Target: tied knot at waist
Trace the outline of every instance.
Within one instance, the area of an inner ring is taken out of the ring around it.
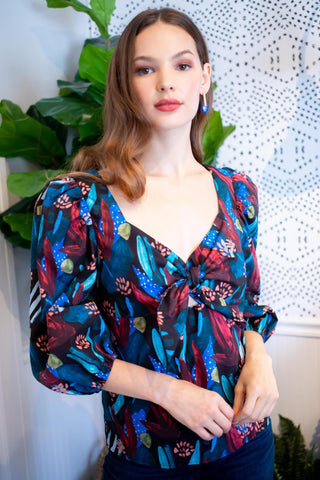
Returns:
[[[163,293],[157,309],[157,319],[162,341],[164,345],[167,355],[172,356],[177,349],[179,343],[183,341],[185,327],[188,314],[188,309],[191,307],[200,312],[205,305],[210,309],[219,311],[226,316],[230,316],[230,311],[224,299],[231,295],[233,290],[228,282],[221,282],[213,289],[208,286],[208,280],[202,280],[203,275],[199,266],[195,266],[183,272],[183,276],[170,285]],[[243,323],[243,319],[241,315],[236,300],[233,307],[237,317],[233,319],[241,324]]]

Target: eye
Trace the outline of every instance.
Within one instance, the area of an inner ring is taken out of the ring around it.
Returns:
[[[191,67],[192,66],[186,63],[182,63],[180,64],[179,64],[177,68],[182,71],[186,71],[190,69]]]
[[[153,72],[153,69],[150,67],[140,67],[136,69],[135,74],[139,76],[144,76],[149,74]]]

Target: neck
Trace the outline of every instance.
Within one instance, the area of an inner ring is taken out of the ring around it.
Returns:
[[[199,165],[195,159],[192,152],[190,138],[190,130],[184,129],[184,131],[171,130],[165,131],[154,131],[150,140],[145,147],[143,152],[139,158],[140,162],[148,176],[175,177],[182,177]]]

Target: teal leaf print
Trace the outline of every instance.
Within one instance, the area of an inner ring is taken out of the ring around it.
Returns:
[[[137,251],[139,260],[142,267],[145,272],[148,276],[150,278],[152,278],[152,269],[149,260],[148,256],[148,252],[144,243],[144,242],[140,236],[138,235],[136,239],[137,243]]]
[[[156,329],[152,329],[152,340],[155,351],[159,360],[164,367],[168,366],[167,365],[167,361],[166,356],[161,337],[160,336]]]
[[[234,398],[234,394],[233,387],[229,379],[229,378],[224,375],[222,375],[220,380],[224,393],[228,400],[230,404],[233,404]]]
[[[87,197],[87,203],[89,211],[91,211],[92,208],[97,199],[97,195],[95,186],[96,185],[92,184],[90,190],[90,191]]]
[[[213,452],[215,448],[217,442],[217,438],[218,437],[214,436],[211,443],[211,452]]]
[[[195,446],[194,452],[193,453],[190,459],[189,464],[190,465],[198,465],[200,462],[200,445],[199,440],[198,440]]]
[[[169,445],[165,445],[165,447],[164,447],[168,460],[170,467],[170,468],[174,468],[175,466],[174,460],[172,454],[171,449]]]
[[[166,454],[161,446],[158,446],[158,456],[160,464],[162,468],[170,468],[170,466]]]
[[[115,414],[117,414],[124,404],[124,396],[122,395],[118,395],[116,402],[113,405],[114,410]]]

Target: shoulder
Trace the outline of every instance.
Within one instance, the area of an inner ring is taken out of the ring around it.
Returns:
[[[255,236],[257,232],[258,206],[258,191],[256,185],[246,173],[238,171],[229,167],[218,168],[214,167],[210,167],[215,173],[226,185],[232,196],[243,219],[249,230],[251,236]]]
[[[235,197],[238,207],[241,207],[241,210],[244,211],[251,206],[258,207],[258,192],[257,188],[255,184],[252,180],[246,173],[233,169],[229,167],[218,168],[210,166],[209,169],[215,172],[215,174],[227,184],[228,188]]]
[[[54,179],[48,182],[40,194],[35,205],[41,205],[45,208],[49,208],[54,206],[62,209],[70,207],[74,203],[86,200],[92,188],[96,189],[94,184],[98,183],[97,171],[89,171],[77,174],[66,174],[65,176]]]
[[[257,196],[257,187],[253,181],[246,173],[233,169],[229,167],[225,167],[219,168],[211,166],[207,166],[208,169],[214,172],[221,178],[226,180],[230,179],[236,194],[242,196],[240,195],[244,194],[246,190],[248,194],[255,195]]]

